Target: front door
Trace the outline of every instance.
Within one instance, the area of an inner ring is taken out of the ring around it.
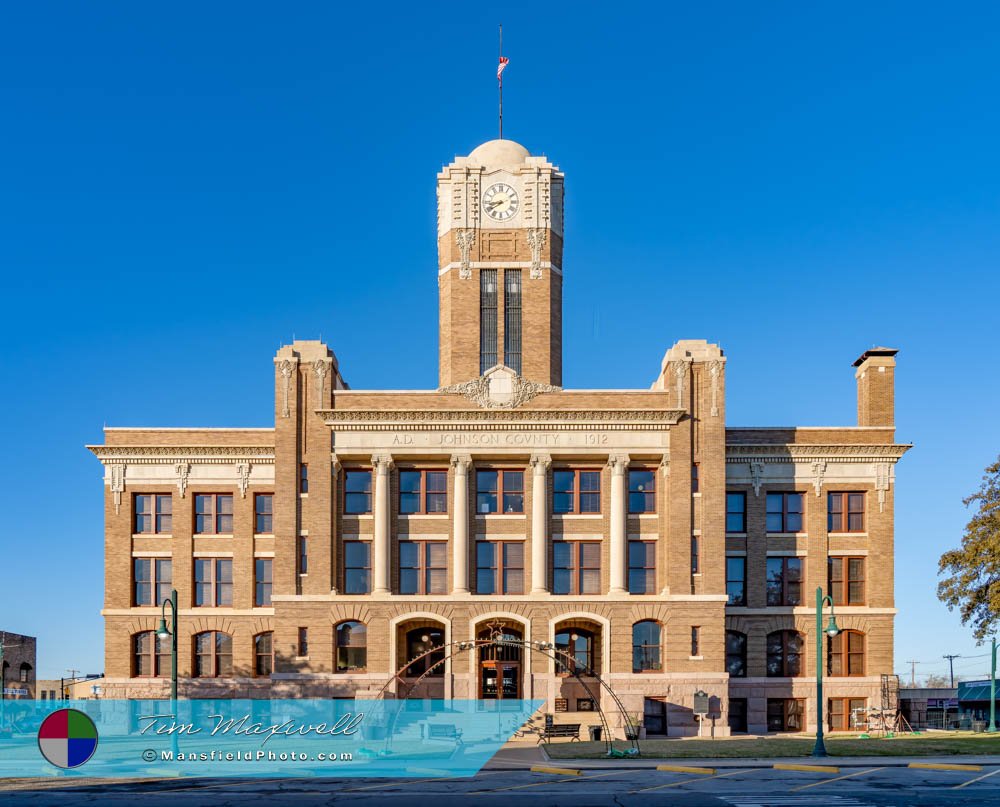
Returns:
[[[646,729],[648,735],[667,735],[666,710],[666,703],[661,700],[649,698],[644,698],[644,717],[643,724]]]
[[[481,662],[480,682],[480,699],[520,699],[520,666],[519,662],[497,661],[490,660]]]

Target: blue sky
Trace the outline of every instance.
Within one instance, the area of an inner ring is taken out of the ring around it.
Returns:
[[[996,306],[1000,249],[1000,108],[997,103],[999,13],[995,4],[840,3],[540,4],[501,4],[31,3],[5,6],[0,24],[0,274],[3,278],[0,374],[8,459],[0,465],[0,628],[38,635],[41,674],[102,670],[102,468],[82,446],[101,440],[102,425],[270,426],[273,351],[292,337],[327,339],[354,388],[427,388],[436,384],[435,175],[442,165],[496,134],[496,22],[505,28],[505,133],[566,171],[565,383],[577,387],[643,387],[653,380],[664,350],[678,338],[707,338],[727,350],[730,425],[852,424],[856,415],[852,360],[874,343],[900,347],[897,387],[898,439],[917,444],[897,468],[897,672],[945,672],[942,653],[984,654],[935,596],[937,557],[959,539],[967,514],[961,502],[1000,451]],[[957,660],[959,674],[981,674],[987,658]]]

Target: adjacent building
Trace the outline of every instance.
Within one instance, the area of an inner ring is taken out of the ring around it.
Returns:
[[[103,444],[90,447],[105,468],[106,672],[103,696],[164,697],[170,645],[155,636],[162,602],[175,587],[179,594],[181,691],[185,697],[445,697],[538,697],[558,719],[584,723],[601,703],[594,680],[599,675],[653,734],[695,734],[694,692],[707,693],[718,732],[803,730],[815,722],[815,587],[831,591],[844,634],[831,641],[827,690],[831,728],[846,728],[851,711],[879,698],[880,673],[892,671],[894,466],[908,448],[894,441],[894,349],[869,349],[854,363],[858,397],[856,425],[821,427],[731,427],[726,422],[726,357],[719,346],[702,340],[677,341],[639,389],[569,389],[562,383],[563,173],[513,141],[496,139],[447,165],[438,178],[439,380],[434,390],[349,389],[334,351],[319,341],[295,341],[274,355],[274,425],[259,429],[107,428]],[[530,643],[551,643],[561,660],[518,648],[467,651],[455,646],[498,631]]]
[[[36,672],[36,638],[11,632],[0,631],[0,658],[3,664],[0,664],[3,698],[8,700],[31,699],[35,698]]]

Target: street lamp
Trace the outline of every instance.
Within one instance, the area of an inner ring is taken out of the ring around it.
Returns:
[[[835,621],[833,600],[828,596],[824,596],[821,586],[816,588],[816,630],[817,664],[816,674],[817,688],[817,710],[816,740],[812,754],[815,757],[827,757],[823,734],[823,690],[822,685],[823,663],[823,644],[824,636],[832,638],[839,634],[840,630]],[[828,626],[823,630],[823,608],[826,603],[830,605],[831,610]]]
[[[997,733],[996,718],[996,679],[997,657],[997,638],[994,636],[991,643],[991,669],[990,692],[990,716],[989,725],[987,729],[988,733]]]
[[[177,667],[178,645],[178,622],[177,603],[178,595],[177,590],[173,588],[170,598],[162,602],[161,609],[161,621],[155,635],[160,639],[171,638],[171,702],[175,706],[177,699]],[[171,623],[169,629],[166,620],[166,607],[169,603],[171,614]],[[158,655],[154,647],[154,659]]]

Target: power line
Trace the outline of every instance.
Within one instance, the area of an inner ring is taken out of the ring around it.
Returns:
[[[941,658],[947,659],[949,663],[950,679],[950,687],[954,689],[954,667],[953,662],[955,658],[961,657],[960,654],[946,654]]]

